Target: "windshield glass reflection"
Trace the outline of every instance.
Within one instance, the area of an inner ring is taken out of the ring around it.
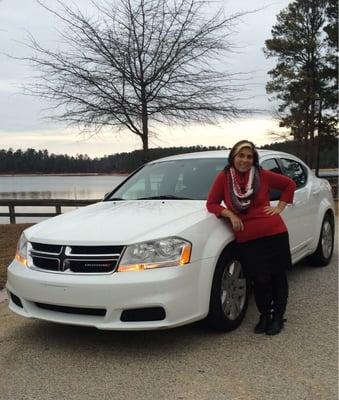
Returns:
[[[121,199],[122,200],[151,199],[173,199],[202,200],[206,199],[211,185],[216,176],[226,165],[227,159],[223,158],[205,159],[194,159],[166,161],[154,163],[146,165],[135,174],[128,179],[125,183],[108,197],[107,200]]]

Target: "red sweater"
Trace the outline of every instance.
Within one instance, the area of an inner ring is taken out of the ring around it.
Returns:
[[[262,237],[269,236],[285,232],[287,231],[286,225],[279,214],[269,215],[264,212],[264,208],[270,205],[269,200],[269,188],[279,189],[281,192],[280,200],[289,203],[293,203],[293,197],[296,186],[294,181],[286,176],[262,169],[260,171],[260,187],[246,213],[237,214],[241,219],[244,225],[244,230],[233,233],[237,242],[244,242]],[[236,213],[232,206],[226,174],[223,170],[217,176],[209,192],[207,203],[207,208],[209,212],[213,213],[219,218],[224,207],[220,204],[223,200],[227,208]]]

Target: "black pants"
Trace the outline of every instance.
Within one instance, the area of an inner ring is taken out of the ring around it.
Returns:
[[[284,314],[286,308],[288,296],[288,283],[286,273],[286,271],[279,271],[281,272],[270,274],[261,274],[257,276],[253,277],[254,289],[254,295],[256,304],[258,309],[261,314],[268,314],[272,312],[282,315]]]

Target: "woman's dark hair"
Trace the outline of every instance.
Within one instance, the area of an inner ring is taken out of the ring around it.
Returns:
[[[228,158],[228,163],[225,168],[225,170],[229,169],[230,167],[234,167],[234,159],[237,153],[239,152],[241,148],[249,148],[252,150],[253,154],[253,165],[258,168],[260,168],[259,163],[259,156],[258,152],[253,143],[247,140],[242,140],[238,142],[231,148]]]

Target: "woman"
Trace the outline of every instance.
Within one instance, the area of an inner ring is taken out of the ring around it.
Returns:
[[[280,215],[288,203],[292,203],[296,185],[293,180],[285,176],[262,169],[259,165],[259,158],[258,153],[253,143],[244,140],[235,144],[229,154],[228,164],[223,171],[218,174],[210,190],[207,201],[207,210],[220,218],[225,218],[229,220],[233,229],[240,259],[246,275],[253,280],[255,301],[260,314],[259,321],[255,327],[255,333],[278,334],[282,329],[285,321],[283,317],[286,309],[288,294],[288,286],[286,270],[291,264],[291,258],[287,228]],[[281,191],[280,199],[276,207],[270,207],[269,192],[270,187]],[[226,208],[220,204],[223,200]]]

